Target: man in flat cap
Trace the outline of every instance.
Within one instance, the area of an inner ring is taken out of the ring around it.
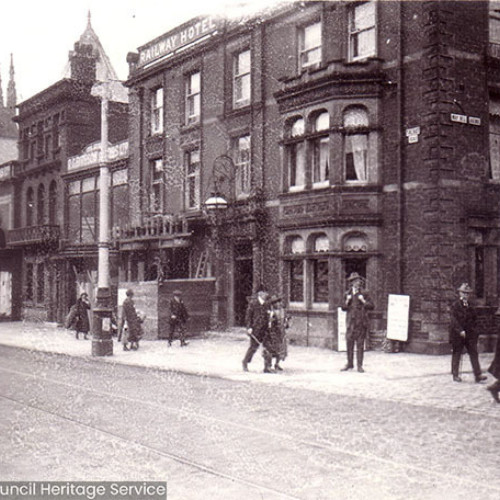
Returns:
[[[347,352],[347,363],[341,371],[346,371],[354,368],[354,346],[356,343],[357,357],[357,368],[358,372],[363,373],[364,344],[368,329],[368,311],[374,309],[374,305],[370,296],[363,288],[364,281],[363,277],[356,272],[352,272],[347,279],[349,285],[349,289],[345,294],[342,309],[347,312],[346,318],[347,328],[346,334]]]
[[[471,287],[466,283],[462,283],[457,290],[459,295],[458,299],[454,301],[451,307],[451,320],[449,332],[449,339],[452,346],[452,374],[454,382],[461,382],[462,380],[459,374],[459,370],[462,352],[465,346],[469,355],[476,383],[486,380],[486,376],[482,375],[478,357],[477,345],[478,339],[478,334],[476,326],[476,313],[470,302],[470,297],[473,291]]]
[[[185,346],[189,343],[185,341],[186,323],[189,317],[186,307],[181,297],[183,293],[179,290],[174,290],[172,299],[170,300],[169,339],[169,346],[171,346],[174,339],[174,335],[177,330],[179,333],[179,338],[181,347]]]

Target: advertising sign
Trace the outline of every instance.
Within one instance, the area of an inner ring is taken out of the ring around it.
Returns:
[[[337,319],[338,331],[338,352],[343,352],[347,351],[346,338],[346,329],[347,331],[346,322],[346,311],[343,311],[339,306],[338,311]]]
[[[406,342],[408,339],[409,313],[409,307],[410,297],[407,295],[400,295],[390,294],[388,301],[387,328],[387,338],[393,340]]]

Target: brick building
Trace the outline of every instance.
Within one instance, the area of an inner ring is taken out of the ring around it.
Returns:
[[[91,153],[93,143],[98,142],[101,136],[101,100],[90,93],[96,81],[118,79],[91,25],[89,16],[88,25],[69,55],[69,64],[64,78],[18,105],[18,113],[15,119],[19,128],[19,167],[13,179],[14,201],[13,227],[7,232],[7,248],[22,253],[22,318],[62,322],[78,293],[83,289],[92,292],[97,265],[98,193],[98,178],[96,165],[85,160]],[[110,123],[109,142],[114,144],[126,141],[128,133],[128,111],[126,103],[109,102]],[[69,161],[72,157],[84,154],[84,159]]]
[[[372,340],[379,341],[386,327],[387,295],[410,295],[410,329],[407,350],[418,352],[446,352],[447,344],[448,307],[460,282],[469,281],[476,291],[484,342],[489,342],[498,301],[500,166],[497,138],[500,73],[500,54],[495,43],[496,25],[494,7],[487,2],[383,2],[308,2],[289,4],[246,19],[196,18],[147,43],[128,56],[130,99],[130,229],[119,241],[124,280],[216,278],[212,314],[221,324],[242,325],[248,296],[261,284],[282,295],[293,321],[289,336],[301,343],[337,348],[337,311],[349,272],[356,271],[365,276],[376,303],[372,324]],[[204,202],[213,194],[210,208],[226,206],[224,210],[208,210]]]

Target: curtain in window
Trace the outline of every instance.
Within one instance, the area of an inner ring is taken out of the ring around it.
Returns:
[[[352,135],[351,139],[353,155],[354,167],[356,174],[357,180],[362,181],[367,181],[366,155],[367,149],[367,135]]]

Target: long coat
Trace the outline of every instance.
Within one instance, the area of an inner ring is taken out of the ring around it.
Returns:
[[[86,302],[79,298],[76,304],[75,325],[75,329],[77,332],[88,333],[90,329],[90,324],[89,320],[88,311],[90,309],[90,305]]]
[[[134,302],[129,296],[124,301],[122,305],[122,317],[120,330],[123,328],[125,320],[127,322],[128,332],[128,338],[124,339],[130,342],[135,342],[139,340],[142,336],[143,332],[141,324],[141,320],[137,314],[135,307]]]
[[[186,307],[182,300],[183,299],[177,300],[173,297],[170,301],[170,323],[186,323],[189,317]],[[172,317],[175,316],[175,318]]]
[[[269,323],[270,315],[269,317],[270,308],[268,303],[261,304],[257,299],[253,299],[248,306],[246,316],[246,322],[247,328],[252,328],[252,335],[261,343],[268,334]]]
[[[452,345],[464,341],[460,334],[464,330],[466,334],[466,339],[473,340],[478,337],[475,325],[476,321],[476,314],[475,309],[471,305],[465,306],[462,300],[458,299],[451,305],[451,319],[449,329],[449,341]]]
[[[495,355],[493,360],[488,370],[495,378],[500,379],[500,333],[497,337]]]
[[[367,334],[369,324],[368,311],[374,309],[374,304],[368,292],[363,290],[361,290],[348,301],[348,295],[352,292],[350,291],[345,293],[342,309],[347,312],[346,319],[347,328],[346,337],[347,340],[360,340],[365,338]],[[359,299],[359,295],[362,295],[365,301],[365,304]]]

